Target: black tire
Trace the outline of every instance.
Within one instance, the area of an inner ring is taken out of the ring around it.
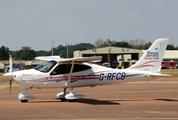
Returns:
[[[67,99],[65,98],[60,98],[61,101],[67,101]]]
[[[75,99],[68,99],[69,102],[75,102],[77,100]]]
[[[24,103],[28,102],[28,100],[21,100],[22,103]]]

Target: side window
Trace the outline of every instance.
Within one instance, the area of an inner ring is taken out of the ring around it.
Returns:
[[[74,67],[73,72],[78,72],[90,69],[92,68],[89,66],[77,64],[75,64]]]
[[[51,75],[53,75],[66,74],[70,73],[71,67],[73,65],[69,64],[60,64],[62,65],[58,65],[51,73]],[[92,68],[89,66],[77,64],[74,65],[73,73],[76,72],[78,72],[90,69]]]

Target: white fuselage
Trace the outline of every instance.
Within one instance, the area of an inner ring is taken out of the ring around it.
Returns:
[[[87,70],[77,72],[73,72],[71,76],[70,82],[70,86],[72,87],[76,87],[93,86],[107,84],[111,84],[119,82],[124,82],[128,81],[137,80],[151,79],[153,77],[150,77],[150,72],[138,71],[138,70],[118,69],[114,69],[97,65],[93,64],[85,63],[82,64],[88,66],[89,66],[92,68]],[[51,72],[60,64],[56,64],[49,72],[45,73],[46,72],[41,72],[35,69],[25,70],[14,72],[14,78],[16,82],[21,86],[19,87],[26,88],[63,88],[68,87],[67,85],[69,74],[70,73],[65,74],[51,75]]]

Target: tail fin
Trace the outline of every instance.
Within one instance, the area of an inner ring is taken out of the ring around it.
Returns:
[[[127,69],[131,69],[144,71],[157,72],[159,72],[161,68],[161,63],[166,49],[169,39],[167,38],[159,38],[161,39],[157,39],[150,47],[136,63],[132,66]]]

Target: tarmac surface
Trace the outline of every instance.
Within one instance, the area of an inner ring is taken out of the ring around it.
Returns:
[[[0,90],[0,119],[55,119],[86,119],[88,120],[93,119],[97,120],[99,119],[110,120],[108,119],[114,120],[120,118],[122,118],[118,120],[136,120],[155,119],[164,120],[162,119],[171,120],[178,120],[178,78],[160,78],[155,80],[145,81],[140,81],[117,84],[101,86],[93,87],[74,88],[73,92],[77,93],[86,94],[85,97],[75,102],[61,102],[56,96],[56,94],[63,91],[61,88],[57,89],[33,89],[26,92],[28,94],[30,94],[36,97],[36,99],[31,100],[26,103],[21,103],[18,99],[18,94],[25,89],[12,89],[11,95],[9,95],[9,90]]]

